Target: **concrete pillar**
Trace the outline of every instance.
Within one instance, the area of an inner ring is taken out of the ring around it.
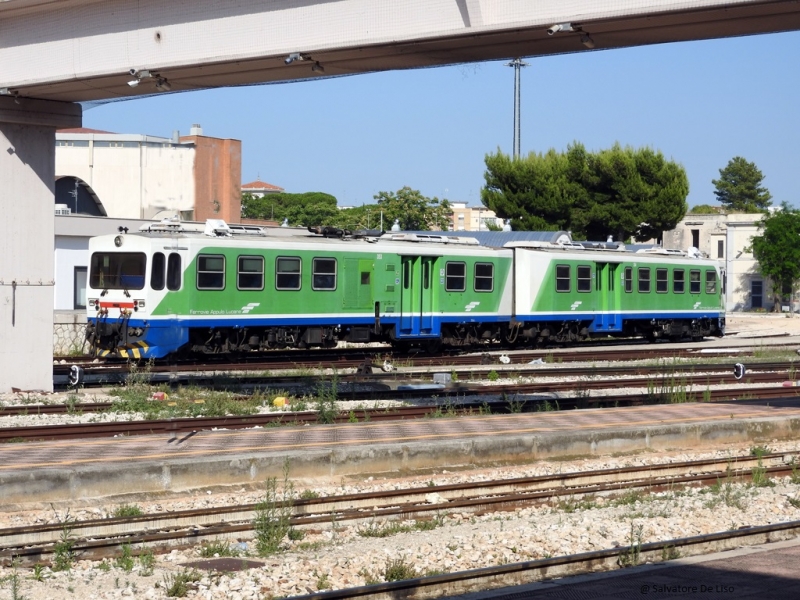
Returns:
[[[77,104],[0,96],[0,393],[15,389],[52,391],[53,308],[54,280],[54,205],[55,129],[82,126],[81,106]]]

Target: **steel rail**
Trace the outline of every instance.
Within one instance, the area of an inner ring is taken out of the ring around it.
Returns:
[[[611,493],[622,490],[648,489],[656,491],[679,486],[713,484],[723,475],[743,479],[750,477],[754,468],[763,466],[765,476],[793,474],[795,465],[786,461],[795,456],[784,453],[772,453],[760,457],[742,456],[579,472],[490,481],[343,495],[314,499],[294,500],[291,505],[291,525],[298,528],[328,526],[333,522],[370,523],[377,519],[427,519],[444,512],[470,512],[477,514],[510,510],[535,503],[550,502],[569,496]],[[252,533],[252,521],[256,514],[257,504],[250,504],[144,515],[136,517],[87,520],[0,529],[0,561],[18,557],[39,561],[53,550],[50,546],[62,539],[64,529],[68,526],[75,550],[91,556],[101,556],[115,552],[122,543],[159,544],[171,540],[174,544],[185,545],[210,537]],[[435,492],[437,502],[432,502],[431,494]]]
[[[335,600],[403,598],[409,600],[422,600],[523,585],[567,576],[618,569],[635,558],[640,563],[652,563],[667,562],[665,555],[678,551],[681,557],[694,556],[791,539],[800,536],[800,521],[791,521],[736,530],[615,548],[564,556],[522,562],[387,583],[293,596],[291,600]]]
[[[376,349],[324,351],[315,351],[288,353],[273,357],[256,356],[251,358],[246,356],[235,362],[229,359],[225,362],[211,358],[203,362],[193,361],[167,364],[158,362],[147,368],[153,373],[220,371],[287,370],[324,368],[356,368],[368,360],[387,358],[391,362],[402,362],[414,367],[444,367],[487,364],[486,359],[499,365],[498,357],[505,352],[490,348],[465,354],[432,356],[416,354],[398,353],[390,349]],[[713,348],[699,346],[678,348],[664,345],[618,349],[594,344],[594,346],[565,350],[556,349],[514,351],[507,354],[514,364],[519,365],[541,358],[553,357],[562,363],[596,361],[600,352],[604,361],[635,360],[658,358],[679,358],[704,356],[707,351],[713,350],[716,356],[748,356],[758,348],[750,347],[726,348]],[[82,366],[85,371],[112,376],[109,380],[118,380],[121,375],[129,372],[130,364],[110,361],[98,363],[60,358],[65,363],[53,365],[54,379],[67,377],[72,364]],[[770,348],[799,346],[795,341],[782,344],[771,343]],[[316,354],[312,360],[304,357]]]

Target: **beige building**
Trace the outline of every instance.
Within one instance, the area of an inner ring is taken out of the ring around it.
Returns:
[[[482,206],[475,208],[469,207],[463,202],[451,202],[450,205],[453,211],[451,218],[451,229],[454,231],[488,231],[487,223],[503,228],[503,220],[498,218],[494,212]]]
[[[797,297],[790,306],[790,297],[777,298],[770,281],[759,272],[757,262],[748,250],[754,237],[760,234],[759,225],[764,216],[760,214],[687,214],[674,230],[663,233],[663,246],[668,249],[689,250],[694,247],[708,257],[719,261],[720,267],[725,274],[726,311],[773,310],[776,303],[784,310],[798,310]]]
[[[76,190],[90,189],[102,210],[89,214],[103,214],[115,218],[149,219],[161,213],[178,213],[183,219],[203,221],[208,218],[219,218],[231,222],[239,222],[241,209],[241,141],[232,139],[222,139],[204,136],[200,125],[193,125],[189,136],[180,136],[177,131],[171,138],[137,134],[120,134],[83,128],[58,130],[56,134],[56,177],[73,177]],[[73,209],[68,197],[55,200]]]

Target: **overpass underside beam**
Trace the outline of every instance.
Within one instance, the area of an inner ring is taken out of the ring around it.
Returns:
[[[547,55],[800,29],[800,4],[795,0],[545,0],[397,0],[378,2],[371,0],[196,0],[188,4],[166,0],[73,0],[66,2],[15,0],[0,3],[0,93],[55,100],[86,101],[216,87],[345,75],[488,60]],[[553,24],[571,24],[554,35],[547,34]]]
[[[80,106],[70,103],[0,97],[0,393],[14,390],[29,391],[35,390],[52,391],[52,369],[54,285],[54,199],[55,129],[65,127],[79,127],[82,123]]]

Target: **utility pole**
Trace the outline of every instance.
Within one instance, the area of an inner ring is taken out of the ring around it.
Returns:
[[[519,158],[520,152],[520,68],[530,66],[519,58],[516,58],[505,66],[513,66],[515,71],[514,88],[514,128],[513,155],[514,159]]]

